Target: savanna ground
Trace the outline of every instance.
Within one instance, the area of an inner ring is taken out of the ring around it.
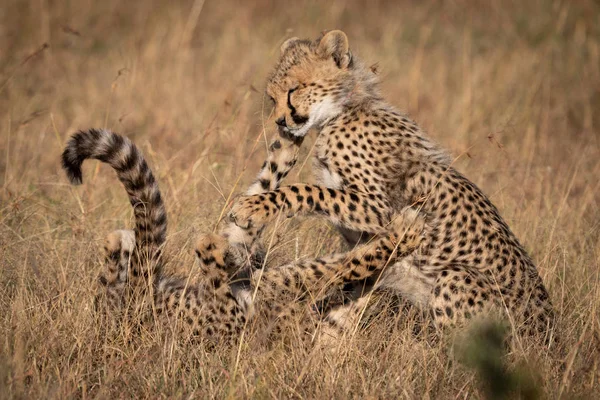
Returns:
[[[168,252],[176,261],[168,267],[188,272],[193,264],[191,242],[198,233],[212,231],[231,193],[239,193],[251,180],[264,157],[266,139],[276,134],[263,93],[264,82],[277,57],[280,43],[289,36],[316,37],[322,29],[340,28],[348,34],[353,51],[378,69],[386,98],[410,115],[457,157],[456,166],[486,191],[536,261],[560,318],[561,345],[548,351],[522,343],[503,358],[509,368],[523,370],[542,397],[594,397],[600,390],[600,37],[600,4],[590,1],[437,2],[379,1],[360,2],[192,1],[49,1],[3,0],[0,13],[0,398],[216,397],[297,398],[395,397],[463,398],[486,395],[475,372],[452,352],[451,341],[431,342],[414,337],[410,317],[384,318],[342,343],[336,358],[289,345],[293,338],[265,347],[250,330],[239,347],[211,352],[158,335],[102,334],[102,322],[92,311],[103,238],[112,229],[131,226],[131,209],[113,172],[96,162],[86,164],[83,187],[71,188],[59,167],[59,156],[69,134],[87,127],[106,127],[129,136],[143,149],[160,181],[170,216]],[[286,222],[277,232],[271,262],[330,253],[344,248],[340,239],[328,225],[316,219]],[[290,176],[289,182],[311,179],[309,162]],[[306,140],[302,160],[309,155],[313,137]]]

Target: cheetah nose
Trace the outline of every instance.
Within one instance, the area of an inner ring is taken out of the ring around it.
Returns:
[[[285,117],[281,117],[275,121],[277,125],[278,125],[285,128],[287,126],[286,122]]]

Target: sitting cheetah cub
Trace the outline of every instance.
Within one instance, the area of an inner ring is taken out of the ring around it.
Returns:
[[[412,252],[420,245],[425,227],[424,221],[413,210],[408,210],[398,216],[385,233],[347,253],[313,260],[302,260],[286,266],[269,269],[258,274],[250,274],[249,289],[232,283],[232,278],[246,262],[239,248],[241,244],[252,247],[259,232],[236,232],[237,226],[227,227],[225,235],[213,234],[202,236],[196,243],[195,250],[202,275],[197,282],[190,282],[186,276],[171,275],[164,273],[161,267],[165,261],[161,251],[166,238],[167,219],[164,204],[155,178],[138,148],[129,139],[105,130],[79,131],[72,136],[63,153],[62,163],[71,182],[77,184],[82,182],[81,165],[85,159],[94,158],[111,165],[128,193],[134,212],[135,230],[120,230],[110,233],[106,240],[105,272],[100,279],[104,289],[97,300],[106,299],[106,310],[110,313],[126,311],[128,316],[139,316],[142,321],[153,319],[177,327],[176,331],[193,338],[202,337],[219,343],[237,338],[249,318],[253,318],[255,302],[265,302],[266,317],[275,320],[302,299],[314,299],[330,285],[340,285],[365,279],[380,271],[390,259],[395,260]],[[296,144],[284,146],[277,142],[270,147],[269,157],[263,166],[256,181],[247,191],[252,194],[269,189],[275,190],[296,161]]]
[[[275,119],[281,135],[302,138],[312,129],[317,131],[314,155],[314,171],[318,185],[301,184],[282,187],[264,194],[241,198],[233,207],[229,217],[241,228],[257,230],[282,212],[287,216],[316,214],[324,216],[337,226],[351,243],[374,234],[381,234],[394,213],[408,206],[417,207],[432,228],[419,250],[386,269],[375,286],[391,288],[423,310],[428,311],[437,327],[459,324],[473,316],[485,314],[494,309],[505,310],[517,331],[535,335],[547,342],[552,339],[555,317],[548,293],[532,260],[489,199],[477,186],[453,167],[448,156],[411,120],[385,101],[379,93],[376,75],[351,52],[347,37],[343,32],[335,30],[326,33],[315,41],[292,38],[283,43],[279,61],[267,82],[266,93],[273,101]],[[362,302],[348,305],[350,310]]]

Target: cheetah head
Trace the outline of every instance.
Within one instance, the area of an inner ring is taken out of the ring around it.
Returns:
[[[352,96],[359,82],[356,78],[364,73],[364,69],[356,63],[351,54],[346,33],[335,29],[326,33],[315,41],[290,38],[282,44],[279,62],[267,82],[266,94],[273,101],[275,119],[281,134],[298,138],[304,137],[311,128],[319,128],[332,118],[339,114]]]

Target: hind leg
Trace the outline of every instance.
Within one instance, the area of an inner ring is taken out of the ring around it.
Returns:
[[[440,329],[450,326],[460,326],[472,318],[488,314],[499,310],[497,301],[500,297],[492,282],[482,272],[459,265],[454,265],[442,271],[435,280],[428,304],[435,326]]]
[[[102,295],[106,295],[107,305],[112,308],[118,308],[122,307],[125,300],[125,292],[129,281],[128,277],[132,256],[135,246],[135,238],[133,230],[117,230],[108,234],[105,240],[104,250],[105,252],[105,270],[99,275],[99,281],[104,288]]]
[[[509,322],[517,334],[540,338],[547,344],[553,340],[554,315],[550,306],[544,307],[535,301],[540,299],[532,298],[519,304],[514,304],[518,296],[540,296],[543,300],[548,294],[544,291],[538,290],[537,292],[525,294],[524,290],[507,290],[504,285],[500,291],[495,282],[486,275],[479,271],[459,265],[454,265],[440,273],[435,283],[430,301],[431,311],[436,327],[441,328],[448,326],[462,325],[470,319],[480,317],[489,317]]]
[[[500,298],[495,286],[486,275],[477,270],[460,265],[449,266],[433,276],[423,272],[424,267],[416,266],[411,256],[398,261],[381,275],[374,288],[388,288],[399,294],[423,313],[431,315],[431,321],[437,329],[443,329],[447,327],[464,325],[469,319],[501,310],[496,304]]]
[[[381,302],[382,292],[372,292],[373,284],[378,281],[377,277],[381,271],[385,271],[388,264],[393,258],[403,260],[419,247],[425,227],[425,222],[414,209],[406,208],[402,214],[396,215],[390,227],[391,231],[387,234],[376,237],[368,243],[340,256],[347,262],[336,263],[333,259],[328,260],[319,268],[313,268],[319,278],[327,275],[319,272],[327,269],[345,279],[330,282],[338,285],[346,283],[359,281],[366,285],[363,292],[355,293],[356,298],[348,303],[333,307],[325,316],[321,330],[320,343],[332,343],[341,336],[354,331],[365,314],[372,315],[382,308],[375,305]],[[296,264],[291,269],[291,273],[297,273],[302,270],[303,264]],[[303,275],[305,288],[313,274]],[[318,301],[320,296],[313,296],[320,291],[313,290],[311,298]],[[276,269],[267,272],[275,274],[280,271]],[[289,277],[287,283],[294,282]],[[369,284],[365,279],[372,280]],[[312,289],[316,287],[313,282]]]

